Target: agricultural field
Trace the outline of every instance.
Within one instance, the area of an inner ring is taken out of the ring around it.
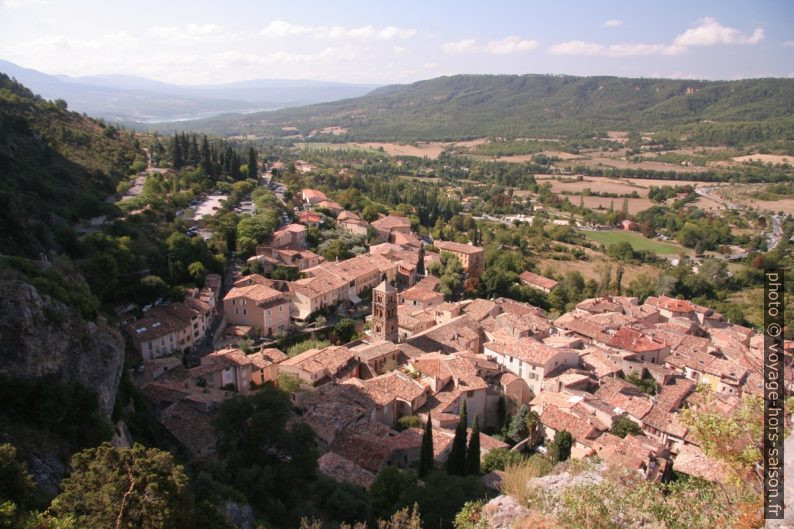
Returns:
[[[651,250],[660,255],[674,255],[682,253],[689,253],[688,249],[674,244],[664,243],[649,239],[635,232],[614,230],[608,231],[583,231],[582,233],[589,239],[607,246],[624,241],[629,242],[635,250]]]
[[[607,210],[612,206],[616,211],[622,208],[624,201],[628,201],[628,213],[634,215],[655,205],[649,198],[616,198],[589,196],[586,196],[581,198],[584,206],[593,210]],[[568,196],[571,203],[578,205],[580,200],[577,196]]]
[[[569,272],[578,272],[586,279],[591,279],[597,281],[601,279],[602,271],[605,265],[611,264],[614,273],[617,263],[603,256],[597,256],[588,261],[583,261],[575,260],[569,261],[557,260],[548,258],[540,259],[537,264],[540,271],[544,271],[551,268],[556,275],[563,275]],[[647,264],[637,265],[624,263],[624,271],[623,284],[627,285],[641,275],[647,275],[655,278],[659,273],[659,269]]]

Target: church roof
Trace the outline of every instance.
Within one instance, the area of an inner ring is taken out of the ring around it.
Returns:
[[[389,283],[385,280],[384,280],[376,287],[373,290],[386,293],[396,293],[396,289]]]

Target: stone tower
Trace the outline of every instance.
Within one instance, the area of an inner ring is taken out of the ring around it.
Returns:
[[[373,337],[382,339],[394,342],[398,341],[397,293],[397,292],[396,289],[385,280],[372,290],[372,333]]]

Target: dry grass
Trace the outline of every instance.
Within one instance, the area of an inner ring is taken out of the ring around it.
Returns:
[[[586,279],[600,280],[602,267],[609,261],[605,256],[587,261],[560,261],[552,259],[543,259],[538,261],[539,270],[544,271],[549,266],[556,274],[561,275],[573,271],[577,271]],[[647,264],[640,265],[624,264],[624,275],[622,280],[622,284],[624,288],[632,281],[642,274],[650,275],[652,277],[657,277],[660,273],[659,269]],[[616,263],[612,263],[613,277],[617,267]]]
[[[523,517],[516,519],[510,527],[510,529],[557,529],[559,525],[558,521],[552,516],[533,510],[531,510],[529,514]]]
[[[500,488],[501,493],[514,497],[521,505],[527,505],[530,499],[534,497],[535,493],[534,489],[530,483],[530,480],[542,476],[545,470],[538,460],[529,459],[521,462],[508,465],[503,472]]]
[[[629,213],[633,215],[651,207],[655,204],[647,198],[616,198],[596,197],[591,196],[583,197],[582,201],[585,207],[594,210],[608,210],[611,203],[616,211],[621,210],[624,200],[628,200],[628,207]],[[579,205],[579,197],[569,197],[569,200],[575,205]]]
[[[762,154],[752,154],[743,156],[733,157],[732,160],[739,162],[746,162],[759,161],[765,164],[771,163],[774,164],[794,164],[794,156],[784,155]]]

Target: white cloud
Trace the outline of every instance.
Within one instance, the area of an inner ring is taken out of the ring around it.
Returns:
[[[193,44],[203,42],[219,42],[239,40],[247,35],[224,30],[221,26],[214,24],[189,24],[183,27],[177,26],[153,26],[147,30],[147,35],[153,38],[176,43],[181,42]]]
[[[676,55],[681,53],[685,50],[684,46],[652,44],[635,43],[606,45],[595,43],[574,40],[554,45],[549,48],[548,52],[555,55],[572,55],[595,56],[623,57],[636,56],[663,55]]]
[[[403,55],[409,50],[405,47],[399,46],[395,46],[394,45],[393,50],[394,55]]]
[[[794,40],[788,40],[790,41],[785,41],[782,45],[785,47],[794,47]]]
[[[736,29],[720,25],[715,19],[707,17],[699,21],[699,25],[686,31],[675,38],[672,44],[621,43],[608,45],[577,40],[573,40],[553,45],[548,50],[549,54],[560,55],[572,55],[622,57],[661,55],[673,56],[686,52],[688,46],[699,46],[723,44],[756,44],[764,38],[764,28],[757,28],[752,35],[746,35]],[[612,22],[621,22],[609,19],[603,26],[614,26],[619,24],[608,24]]]
[[[463,40],[444,43],[442,46],[442,51],[445,53],[466,53],[478,50],[475,39],[463,39]]]
[[[187,33],[193,35],[206,35],[215,34],[221,31],[221,27],[217,25],[213,24],[206,24],[202,25],[192,24],[187,25]]]
[[[406,39],[411,38],[417,33],[417,29],[407,29],[390,26],[378,28],[369,25],[356,28],[348,28],[341,26],[305,26],[280,20],[275,20],[259,31],[260,36],[277,39],[282,38],[302,36],[320,39],[345,38],[352,38],[366,40],[377,40]]]
[[[137,45],[140,40],[122,31],[120,32],[108,33],[92,39],[86,39],[67,37],[60,35],[48,35],[40,37],[27,41],[20,42],[4,48],[13,52],[59,52],[71,50],[83,50],[115,48],[121,48]]]
[[[623,24],[623,21],[618,19],[608,19],[602,23],[602,27],[608,28],[617,27]]]
[[[741,44],[756,44],[764,38],[764,28],[756,28],[751,35],[746,35],[739,30],[734,28],[723,26],[715,19],[711,17],[706,17],[699,21],[699,26],[691,28],[675,38],[674,44],[681,46],[706,46],[722,44],[732,45]]]
[[[493,54],[508,54],[524,52],[534,49],[538,46],[538,42],[534,40],[524,39],[517,36],[509,36],[497,41],[491,41],[485,46],[485,50]]]

